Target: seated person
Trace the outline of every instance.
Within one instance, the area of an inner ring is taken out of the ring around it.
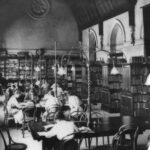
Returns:
[[[15,121],[15,123],[17,123],[22,124],[23,120],[23,114],[21,108],[21,107],[18,102],[17,99],[19,96],[20,93],[17,89],[12,96],[10,98],[7,103],[7,110],[9,115],[14,117]]]
[[[70,95],[68,95],[68,106],[70,107],[71,111],[71,116],[76,116],[76,115],[81,113],[83,110],[81,106],[80,105],[81,103],[78,97],[73,93]]]
[[[55,97],[56,95],[56,91],[57,93],[57,97],[61,97],[61,95],[63,92],[62,88],[58,85],[60,84],[56,84],[54,83],[51,87],[53,92],[54,92]],[[57,88],[57,92],[56,90]]]
[[[2,85],[0,83],[0,103],[4,103],[5,101],[5,95],[3,91]]]
[[[38,132],[39,135],[42,136],[43,136],[50,140],[48,142],[50,143],[47,145],[51,146],[51,149],[49,146],[49,150],[52,149],[52,148],[52,144],[55,149],[56,149],[56,145],[58,149],[59,141],[62,140],[68,140],[66,141],[73,139],[74,135],[72,134],[77,131],[78,131],[78,129],[74,123],[75,122],[69,121],[68,120],[70,112],[70,108],[67,106],[62,106],[61,110],[56,114],[56,125],[55,123],[53,127],[50,124],[50,127],[52,127],[49,131],[42,132]],[[46,130],[47,128],[49,126],[46,126]],[[72,149],[71,147],[70,149]]]
[[[57,111],[57,109],[60,105],[60,104],[56,97],[54,97],[54,93],[55,92],[51,91],[49,93],[45,95],[43,99],[46,100],[45,105],[45,111],[43,115],[43,120],[45,120],[48,116],[48,115],[52,114],[52,113]]]

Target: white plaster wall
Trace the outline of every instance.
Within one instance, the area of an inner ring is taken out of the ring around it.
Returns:
[[[130,63],[133,56],[143,56],[144,54],[144,43],[143,38],[144,40],[143,29],[143,12],[142,7],[146,5],[150,4],[150,0],[138,0],[136,5],[135,8],[135,44],[134,46],[131,42],[131,28],[129,25],[129,16],[128,12],[126,12],[114,17],[103,22],[104,32],[103,42],[104,48],[105,50],[110,51],[110,40],[112,31],[115,24],[119,22],[122,26],[124,30],[125,38],[123,47],[119,47],[121,51],[123,51],[126,56],[128,62]],[[88,41],[88,29],[87,29],[83,31],[83,43],[87,43]],[[98,40],[99,40],[98,45],[99,49],[100,47],[100,38],[98,29],[98,25],[94,25],[96,26],[90,27],[94,29],[97,34]],[[97,53],[97,59],[104,58],[105,61],[107,61],[106,56],[107,58],[106,53]]]

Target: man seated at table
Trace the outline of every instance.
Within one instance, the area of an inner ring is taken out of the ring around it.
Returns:
[[[48,131],[42,132],[38,132],[39,135],[47,138],[47,145],[49,149],[50,150],[53,148],[59,150],[62,148],[60,147],[63,139],[64,142],[65,140],[70,141],[69,143],[69,147],[71,150],[75,149],[75,145],[77,150],[77,144],[74,140],[70,140],[74,137],[73,133],[77,131],[78,131],[78,129],[74,123],[75,122],[69,121],[68,121],[70,114],[70,108],[67,106],[62,106],[61,110],[56,114],[56,124],[54,124],[53,128],[51,124],[45,127],[46,131],[49,127],[52,127],[52,128]]]

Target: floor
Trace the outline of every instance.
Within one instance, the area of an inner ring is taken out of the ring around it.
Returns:
[[[26,131],[25,134],[25,138],[22,137],[22,134],[20,129],[17,129],[13,127],[9,129],[11,130],[10,131],[12,138],[13,136],[14,141],[19,142],[21,142],[27,144],[28,147],[27,150],[41,150],[42,148],[42,143],[41,141],[37,141],[33,140],[33,139],[29,131]],[[139,135],[138,140],[138,145],[142,145],[146,146],[147,144],[147,138],[149,134],[150,136],[150,130],[146,130],[142,135]],[[118,114],[111,114],[107,112],[103,111],[101,111],[101,114],[106,116],[111,115],[120,115]],[[4,150],[4,146],[3,144],[1,136],[0,138],[0,150]],[[81,150],[86,149],[84,140],[81,145]],[[97,141],[93,138],[92,142],[92,146],[94,146],[96,142]],[[98,141],[99,144],[102,145],[102,138],[99,138]],[[107,137],[104,137],[105,144],[107,144],[106,141],[107,141]],[[113,136],[110,137],[110,143],[112,140]],[[141,149],[139,150],[144,150],[142,149]]]
[[[17,129],[11,128],[10,131],[12,137],[14,141],[24,143],[28,145],[28,146],[27,150],[40,150],[42,149],[42,145],[41,141],[37,141],[33,140],[32,136],[31,136],[30,132],[26,131],[25,136],[25,138],[22,137],[22,134],[20,129]],[[139,135],[138,140],[138,145],[144,145],[146,146],[147,141],[147,137],[150,133],[150,130],[146,130],[142,135]],[[0,140],[0,150],[4,150],[4,146],[1,137]],[[81,149],[86,149],[84,141],[83,141],[81,145]],[[92,148],[95,145],[96,141],[93,137],[92,144]],[[99,145],[102,145],[102,138],[99,138],[98,141]],[[105,144],[107,144],[107,137],[104,137]],[[113,136],[111,136],[110,139],[111,142],[113,137]]]

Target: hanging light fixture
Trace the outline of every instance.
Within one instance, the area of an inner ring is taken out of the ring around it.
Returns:
[[[76,66],[72,65],[71,70],[73,73],[75,71],[75,67]]]
[[[22,67],[22,66],[20,66],[19,68],[21,71]]]
[[[20,75],[20,79],[23,79],[24,78],[23,75]]]
[[[40,71],[40,67],[38,65],[34,68],[36,72],[39,72]]]
[[[113,63],[113,67],[110,72],[111,75],[116,75],[120,74],[117,68],[115,67],[114,60],[112,58]]]
[[[58,72],[59,75],[66,75],[66,71],[64,67],[60,66],[62,67],[59,67]]]
[[[44,68],[43,64],[41,67],[42,71]]]
[[[150,86],[150,73],[149,73],[146,79],[145,85],[148,86]]]
[[[61,62],[60,67],[58,63],[58,67],[58,73],[57,71],[58,75],[63,76],[61,75],[66,75],[67,73],[66,69],[67,68],[63,67],[63,61],[65,60],[64,57],[66,54],[64,54],[61,58]]]
[[[120,74],[116,67],[114,65],[110,73],[112,75],[116,75]]]
[[[25,66],[25,69],[26,71],[29,70],[29,66]]]
[[[55,65],[53,65],[52,68],[52,70],[55,70]]]

